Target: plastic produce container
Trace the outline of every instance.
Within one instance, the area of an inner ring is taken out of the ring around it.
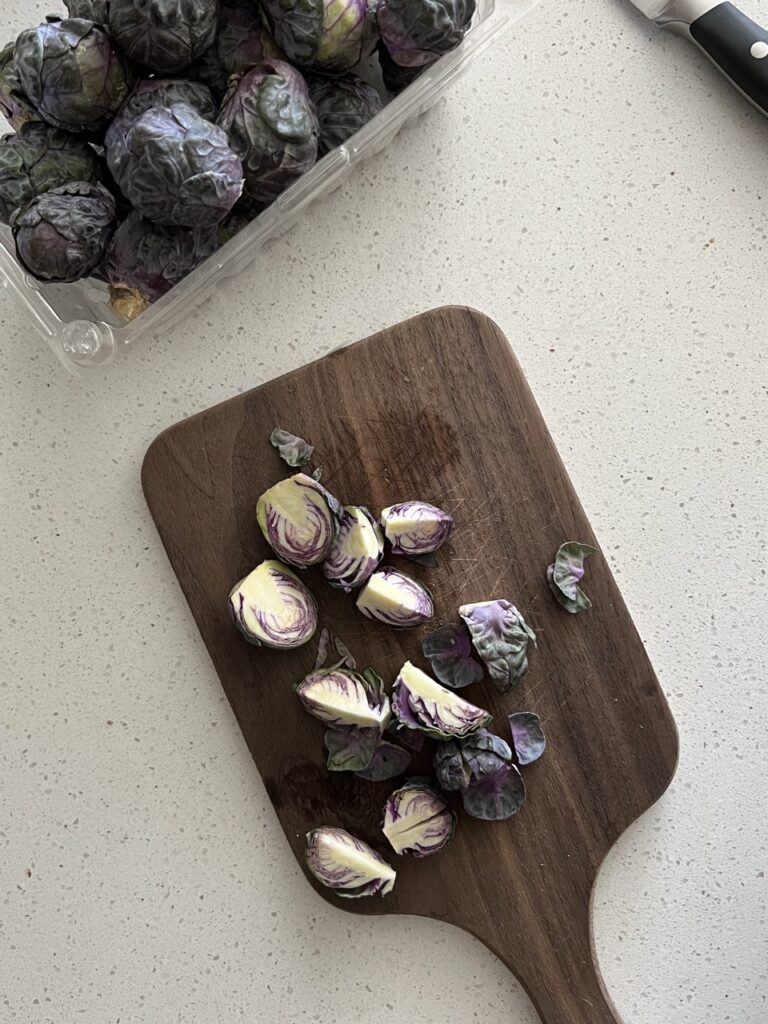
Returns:
[[[10,228],[0,224],[0,283],[30,315],[38,331],[66,367],[76,375],[108,364],[144,337],[166,331],[187,316],[228,278],[241,273],[256,257],[264,244],[287,230],[313,201],[326,195],[340,185],[357,163],[384,149],[406,123],[432,107],[447,89],[496,38],[533,8],[539,0],[478,0],[475,18],[460,46],[437,61],[342,146],[328,153],[317,165],[281,194],[273,204],[159,300],[128,324],[121,320],[111,311],[107,285],[93,278],[70,284],[47,284],[36,280],[16,262]],[[363,67],[355,70],[380,87],[374,73]]]

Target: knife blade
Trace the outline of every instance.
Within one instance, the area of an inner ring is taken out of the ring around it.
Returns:
[[[699,47],[736,89],[762,113],[768,116],[768,32],[744,14],[733,3],[714,0],[630,0],[633,5],[658,26],[690,39]]]

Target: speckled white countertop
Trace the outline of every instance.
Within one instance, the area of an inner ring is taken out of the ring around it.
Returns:
[[[458,930],[419,919],[364,919],[332,910],[304,884],[150,522],[138,484],[142,453],[162,427],[328,351],[436,304],[468,303],[495,317],[515,348],[649,651],[680,728],[680,770],[668,794],[614,847],[594,896],[596,945],[607,986],[627,1024],[763,1024],[768,1017],[766,902],[768,771],[767,514],[766,213],[768,206],[768,124],[731,91],[689,45],[657,32],[619,0],[546,1],[468,72],[441,104],[374,159],[171,336],[139,347],[102,376],[84,383],[68,377],[7,297],[0,306],[0,765],[0,1021],[24,1024],[254,1024],[431,1024],[537,1020],[523,990],[487,950]],[[15,1],[7,18],[17,30],[49,6]]]

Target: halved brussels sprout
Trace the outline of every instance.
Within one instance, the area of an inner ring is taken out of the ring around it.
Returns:
[[[256,511],[258,523],[265,537],[280,558],[294,566],[305,567],[322,562],[327,556],[336,534],[342,509],[336,499],[320,484],[304,473],[298,473],[275,484],[258,498]]]
[[[276,560],[265,560],[235,586],[229,596],[230,609],[237,627],[249,642],[277,649],[290,649],[298,647],[310,640],[317,628],[318,612],[316,601],[311,593],[292,571]]]
[[[421,556],[433,553],[448,539],[453,523],[453,517],[436,506],[420,501],[409,501],[390,506],[381,512],[381,521],[386,537],[392,547],[392,553],[408,557]]]

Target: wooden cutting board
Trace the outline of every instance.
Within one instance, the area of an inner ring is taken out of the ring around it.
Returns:
[[[162,540],[292,848],[303,865],[304,833],[318,825],[339,825],[376,846],[399,871],[395,890],[385,898],[341,900],[309,878],[322,897],[350,912],[366,914],[407,913],[448,921],[474,934],[496,953],[525,986],[545,1024],[614,1024],[618,1021],[595,966],[590,920],[590,897],[600,863],[621,832],[662,794],[674,774],[678,749],[675,725],[648,659],[602,553],[589,558],[584,588],[595,604],[589,613],[572,617],[558,606],[547,589],[544,570],[564,540],[597,543],[511,349],[497,327],[482,314],[463,308],[442,308],[415,318],[179,423],[156,438],[143,463],[143,488]],[[282,653],[249,646],[228,619],[227,596],[234,583],[270,554],[254,520],[257,495],[287,472],[267,438],[277,424],[314,442],[325,485],[343,501],[379,509],[402,499],[421,498],[453,512],[456,526],[433,571],[407,563],[409,572],[428,583],[434,594],[438,618],[424,630],[394,631],[360,617],[349,597],[327,586],[315,569],[304,576],[320,601],[323,619],[350,647],[361,665],[372,664],[390,683],[407,657],[421,664],[420,639],[440,622],[455,619],[459,604],[497,597],[513,599],[540,637],[520,686],[503,697],[489,683],[470,688],[468,698],[494,712],[496,731],[507,736],[505,715],[514,710],[534,710],[542,717],[550,746],[541,761],[523,770],[529,798],[517,817],[493,824],[461,816],[455,838],[444,851],[426,860],[395,857],[378,830],[384,799],[395,783],[375,784],[324,769],[323,726],[300,708],[291,686],[313,667],[317,644]]]

